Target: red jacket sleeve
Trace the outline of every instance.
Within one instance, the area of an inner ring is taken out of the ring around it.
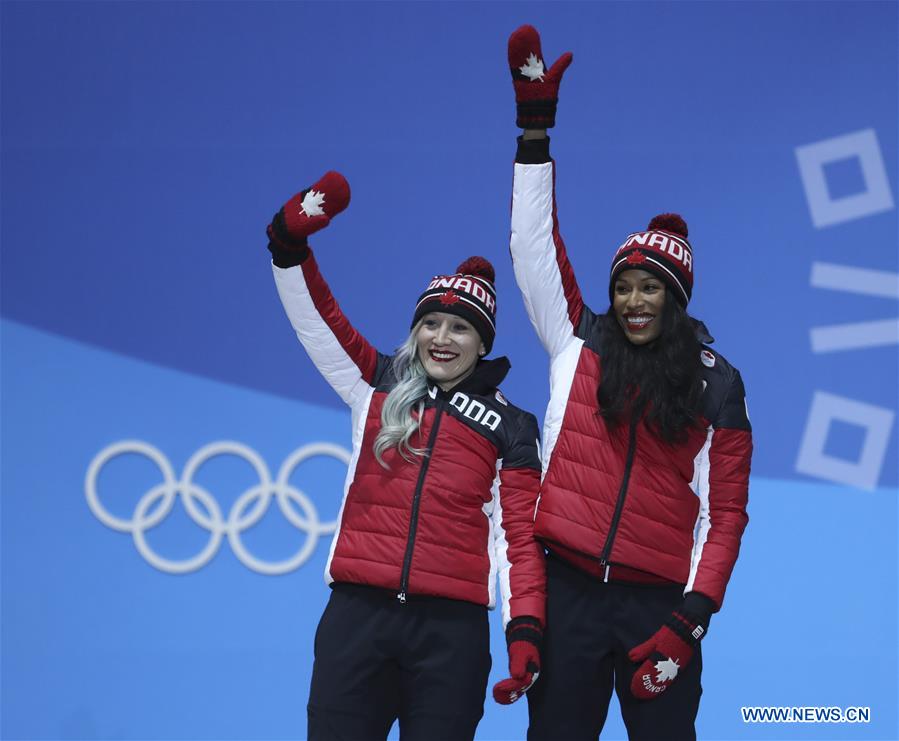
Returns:
[[[745,393],[739,373],[735,371],[728,392],[716,418],[710,427],[706,444],[700,454],[700,474],[696,492],[700,499],[700,517],[687,591],[695,591],[705,595],[714,601],[717,608],[721,607],[727,585],[738,555],[743,532],[748,522],[747,505],[752,443],[751,427],[746,412]]]
[[[534,539],[534,516],[540,483],[540,466],[538,449],[539,435],[536,419],[531,414],[525,414],[517,434],[510,444],[498,466],[493,517],[494,523],[494,547],[501,592],[503,624],[504,628],[513,617],[534,616],[543,624],[545,620],[545,559],[543,547]]]

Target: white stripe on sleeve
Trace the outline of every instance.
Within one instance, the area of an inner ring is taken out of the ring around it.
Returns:
[[[694,581],[701,561],[703,549],[712,523],[709,510],[709,476],[710,466],[709,455],[714,429],[709,425],[706,441],[694,460],[694,476],[690,486],[699,499],[699,511],[694,530],[694,543],[692,552],[690,573],[685,590],[685,594],[692,591]]]

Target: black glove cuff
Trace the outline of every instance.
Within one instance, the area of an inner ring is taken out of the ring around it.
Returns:
[[[272,255],[272,262],[278,267],[283,269],[301,264],[308,256],[310,252],[306,237],[297,240],[288,233],[282,207],[273,218],[272,222],[267,231],[269,238],[268,248]]]
[[[689,616],[684,615],[681,611],[676,610],[669,618],[666,623],[667,627],[686,643],[694,648],[704,636],[706,631],[705,627],[694,623]]]
[[[681,607],[674,611],[668,621],[668,627],[686,642],[693,646],[697,645],[705,636],[708,630],[711,614],[715,606],[711,600],[703,595],[696,593],[689,593],[685,599]]]
[[[542,646],[543,630],[540,622],[537,618],[530,616],[521,616],[511,620],[506,627],[506,636],[507,648],[513,641],[526,641],[531,643],[537,647],[539,652]]]
[[[517,115],[516,126],[525,129],[545,129],[554,127],[558,101],[554,99],[545,99],[543,100],[533,100],[521,101],[517,103]]]
[[[716,612],[718,608],[714,601],[705,595],[698,592],[690,592],[685,596],[681,611],[694,617],[698,623],[708,628],[712,614]]]
[[[549,150],[550,137],[525,140],[522,135],[517,138],[518,143],[518,147],[516,155],[516,162],[522,164],[544,164],[551,161]]]

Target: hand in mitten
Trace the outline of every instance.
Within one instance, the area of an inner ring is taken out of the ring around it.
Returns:
[[[648,640],[630,650],[628,655],[631,661],[640,664],[632,679],[631,686],[632,694],[639,699],[649,700],[655,698],[667,689],[691,660],[695,649],[707,631],[710,612],[704,615],[700,611],[691,613],[682,607],[672,613],[667,622]]]
[[[546,129],[554,126],[558,97],[558,90],[563,74],[572,61],[573,55],[569,52],[564,53],[547,72],[544,65],[539,34],[533,26],[523,25],[511,34],[508,44],[508,58],[515,91],[517,108],[517,126],[524,129]]]
[[[295,195],[277,212],[267,230],[270,242],[268,246],[273,256],[273,262],[280,267],[289,267],[300,263],[308,252],[306,238],[328,225],[331,219],[346,208],[350,199],[350,190],[348,182],[341,174],[335,171],[328,171],[315,184]]]
[[[528,616],[521,616],[510,621],[506,630],[510,678],[498,682],[493,689],[494,700],[501,704],[511,704],[525,694],[538,678],[540,670],[540,647],[542,640],[542,629],[539,619]]]

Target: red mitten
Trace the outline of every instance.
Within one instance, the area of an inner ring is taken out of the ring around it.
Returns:
[[[306,237],[328,225],[331,219],[346,208],[350,199],[350,191],[349,184],[343,176],[335,171],[329,171],[309,188],[295,195],[276,213],[267,229],[269,240],[268,248],[272,255],[272,261],[277,267],[286,268],[300,264],[309,253]]]
[[[494,700],[501,704],[511,704],[525,694],[539,677],[540,667],[540,644],[542,640],[542,628],[538,619],[530,616],[522,616],[511,620],[506,630],[509,661],[509,670],[510,678],[498,682],[493,689]]]
[[[517,126],[524,129],[546,129],[554,126],[558,97],[558,89],[563,75],[574,56],[569,52],[564,53],[547,72],[544,65],[539,34],[533,26],[523,25],[513,32],[508,41],[508,58],[515,90],[517,109]]]
[[[350,199],[350,190],[348,182],[341,174],[335,171],[329,171],[309,188],[293,196],[282,209],[285,229],[291,240],[300,240],[327,226],[331,219],[346,208]]]
[[[647,700],[655,698],[667,689],[676,679],[680,671],[684,669],[693,657],[694,650],[708,629],[698,619],[685,613],[681,610],[675,610],[665,624],[648,640],[630,650],[628,655],[631,661],[640,664],[632,679],[631,686],[632,694],[639,699]]]

